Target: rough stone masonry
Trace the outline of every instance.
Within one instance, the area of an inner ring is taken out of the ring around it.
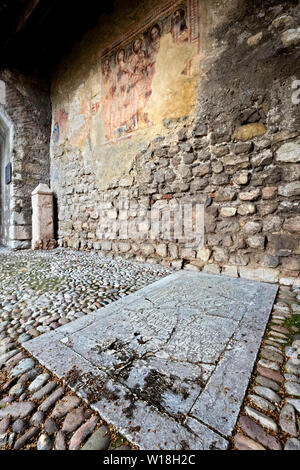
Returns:
[[[187,2],[184,6],[187,29],[189,20],[198,28],[198,41],[174,39],[171,14],[179,8],[177,2],[156,2],[153,14],[153,2],[144,1],[135,11],[135,2],[120,6],[110,18],[99,22],[99,29],[89,32],[54,75],[52,84],[53,130],[51,145],[51,183],[58,196],[59,216],[59,245],[79,249],[94,249],[139,260],[155,260],[174,267],[205,270],[212,272],[293,285],[300,273],[300,220],[299,215],[300,177],[300,116],[296,85],[299,78],[300,11],[298,2],[290,1],[251,2],[238,0],[232,3],[212,1]],[[112,226],[120,216],[117,204],[119,198],[127,199],[130,221],[135,219],[137,205],[163,210],[173,203],[195,201],[205,204],[205,246],[197,250],[187,248],[176,241],[168,242],[163,237],[152,240],[108,238],[106,233],[99,229],[99,222]],[[153,31],[153,24],[160,27],[160,40],[155,58],[153,81],[133,74],[134,47],[138,48],[138,37],[143,43],[142,49],[151,62],[151,42],[149,38]],[[149,101],[136,103],[130,92],[135,91],[141,101],[143,86],[151,88]],[[121,47],[125,52],[124,66],[118,63],[117,53]],[[192,3],[198,7],[196,19],[189,14]],[[137,121],[133,123],[125,113],[130,107]],[[110,72],[111,90],[107,92],[105,78]],[[118,82],[124,80],[123,94]]]

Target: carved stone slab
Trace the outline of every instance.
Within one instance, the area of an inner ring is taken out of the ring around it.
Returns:
[[[207,274],[182,271],[171,275],[92,314],[26,343],[25,347],[44,365],[91,403],[104,419],[113,424],[130,440],[144,449],[225,449],[237,419],[261,341],[277,291],[277,286],[245,280]]]

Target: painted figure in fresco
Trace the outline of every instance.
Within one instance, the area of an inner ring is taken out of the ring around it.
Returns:
[[[129,106],[127,116],[127,132],[130,132],[134,130],[138,129],[138,115],[139,99],[142,92],[142,84],[144,73],[146,68],[144,44],[144,40],[143,36],[138,36],[133,43],[133,52],[130,58],[130,79],[128,85],[128,102]]]
[[[148,102],[152,94],[153,82],[157,66],[157,58],[160,48],[163,32],[166,28],[171,34],[174,43],[182,43],[190,40],[190,27],[185,6],[177,6],[177,9],[158,22],[149,26],[147,30],[133,38],[131,42],[124,45],[108,59],[103,63],[103,91],[102,110],[105,129],[105,140],[124,137],[134,131],[151,125],[148,115],[145,111]],[[181,73],[188,76],[192,73],[192,61],[189,61]],[[169,23],[171,30],[162,25]]]
[[[125,49],[120,49],[116,56],[117,71],[116,75],[117,81],[117,89],[116,98],[114,102],[114,112],[115,116],[114,125],[114,129],[115,137],[120,137],[126,130],[127,125],[126,123],[129,103],[128,102],[128,94],[127,92],[130,75],[130,71],[129,66],[126,60],[126,56]]]
[[[56,121],[53,128],[52,139],[53,143],[57,143],[59,142],[60,132],[59,123],[60,122]]]
[[[138,54],[139,60],[136,67],[135,72],[135,87],[137,98],[137,124],[138,128],[143,128],[149,126],[149,120],[147,115],[144,111],[148,98],[151,94],[151,93],[147,95],[147,86],[150,86],[147,82],[147,73],[148,59],[145,50],[140,50]]]
[[[150,43],[148,53],[150,58],[155,61],[155,59],[160,47],[161,31],[159,24],[155,24],[150,30]]]
[[[115,83],[114,81],[109,58],[105,58],[102,69],[103,81],[103,91],[102,110],[104,126],[105,136],[106,141],[112,139],[112,128],[113,122],[112,124],[113,114],[113,102],[116,90]]]
[[[155,67],[156,57],[160,47],[161,30],[158,24],[155,24],[150,30],[149,34],[149,38],[150,42],[148,52],[148,59],[146,75],[145,92],[146,99],[148,100],[152,93],[152,81],[155,74]]]
[[[178,9],[173,13],[171,21],[171,29],[172,37],[174,42],[183,42],[188,41],[189,38],[187,24],[186,25],[185,13],[184,9]]]

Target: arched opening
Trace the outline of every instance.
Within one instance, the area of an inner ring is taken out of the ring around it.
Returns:
[[[11,197],[12,187],[10,175],[10,169],[12,153],[13,133],[13,126],[9,118],[0,106],[0,244],[7,246],[10,244],[11,218]]]

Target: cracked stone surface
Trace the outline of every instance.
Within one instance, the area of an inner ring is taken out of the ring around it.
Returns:
[[[226,449],[229,444],[228,439],[235,425],[277,291],[277,286],[244,280],[193,272],[178,272],[156,282],[101,309],[25,343],[24,347],[52,372],[60,378],[83,398],[88,400],[104,419],[118,428],[122,434],[142,449]]]

